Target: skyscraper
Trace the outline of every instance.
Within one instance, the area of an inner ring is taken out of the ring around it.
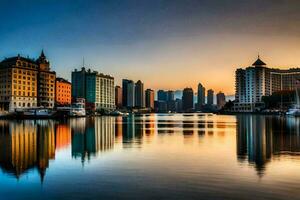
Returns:
[[[135,83],[131,80],[123,79],[122,84],[123,106],[129,108],[133,108],[135,105]]]
[[[116,86],[115,89],[115,103],[117,108],[121,108],[122,106],[122,88],[120,86]]]
[[[225,94],[224,93],[220,91],[221,92],[217,93],[216,98],[217,96],[217,105],[218,109],[224,108],[222,107],[224,106],[226,102],[225,98]]]
[[[182,103],[182,108],[184,112],[189,112],[193,110],[194,104],[194,93],[192,88],[186,88],[183,90]]]
[[[197,109],[200,110],[203,106],[204,104],[205,106],[205,87],[203,87],[203,86],[200,82],[198,85],[197,103],[198,107]]]
[[[175,94],[173,90],[168,90],[167,93],[167,100],[168,102],[176,100],[175,99]]]
[[[145,100],[146,108],[150,108],[152,111],[154,108],[154,91],[150,89],[147,89],[145,92]]]
[[[214,91],[211,89],[210,88],[207,92],[207,105],[213,105],[214,103]]]
[[[144,89],[144,84],[139,80],[138,80],[135,85],[135,105],[137,108],[141,108],[145,107]]]
[[[160,101],[167,101],[167,92],[163,90],[158,90],[157,93],[157,100]]]

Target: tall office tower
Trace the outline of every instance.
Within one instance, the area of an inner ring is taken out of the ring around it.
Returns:
[[[122,88],[120,86],[116,86],[115,89],[115,103],[117,108],[121,108],[122,106]]]
[[[163,90],[158,90],[157,93],[157,100],[160,101],[167,101],[167,92]]]
[[[137,108],[141,108],[145,107],[145,103],[144,90],[144,84],[139,80],[138,80],[135,85],[135,105]]]
[[[197,108],[198,110],[202,110],[201,109],[205,104],[205,87],[203,87],[203,86],[200,82],[198,85],[197,103],[198,107]]]
[[[154,91],[150,89],[147,89],[145,92],[145,102],[146,108],[150,108],[152,111],[154,108]]]
[[[122,88],[123,102],[123,106],[129,108],[133,108],[135,105],[135,83],[131,80],[123,79],[122,84]]]
[[[168,90],[167,93],[167,100],[168,102],[176,100],[175,99],[175,92],[171,90]]]
[[[114,82],[114,78],[108,75],[105,75],[96,71],[86,70],[82,67],[81,71],[76,70],[72,72],[72,98],[86,98],[87,109],[98,110],[111,110],[115,109],[115,99]]]
[[[222,107],[224,106],[226,102],[225,95],[224,93],[220,91],[221,92],[217,93],[216,98],[217,96],[217,105],[218,109],[224,108]]]
[[[207,92],[207,105],[213,105],[214,103],[214,91],[211,89],[210,88]]]
[[[194,93],[192,88],[186,88],[183,90],[182,103],[182,109],[184,112],[188,112],[193,110],[194,104]]]

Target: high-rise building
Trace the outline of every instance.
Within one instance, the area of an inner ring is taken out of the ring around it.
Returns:
[[[197,103],[198,107],[197,108],[198,110],[202,110],[201,109],[205,104],[205,88],[200,82],[198,85]]]
[[[55,72],[50,71],[50,64],[42,51],[40,57],[36,60],[22,57],[19,55],[15,57],[7,58],[0,62],[0,110],[13,111],[16,109],[21,109],[35,107],[39,106],[43,106],[47,108],[53,108],[55,99],[55,80],[56,76]]]
[[[123,106],[129,108],[133,108],[135,105],[135,83],[131,80],[123,79],[122,84]]]
[[[163,90],[158,90],[157,93],[157,100],[160,101],[167,101],[167,92]]]
[[[79,72],[76,68],[72,73],[72,78],[71,76],[72,84],[72,98],[85,98],[86,96],[86,91],[85,93],[86,85],[86,80],[85,82],[86,74],[86,70],[83,66]]]
[[[234,107],[235,111],[248,112],[254,111],[263,107],[262,97],[271,95],[275,92],[284,90],[287,91],[295,90],[297,87],[297,83],[300,78],[300,68],[295,68],[283,70],[282,69],[268,68],[265,62],[262,61],[258,55],[258,59],[250,66],[244,69],[240,68],[236,70],[235,77],[236,81],[235,86],[235,103]]]
[[[194,93],[192,88],[186,88],[183,90],[182,103],[182,107],[183,111],[188,112],[193,110],[194,104]]]
[[[71,103],[71,83],[68,81],[62,78],[56,78],[56,85],[55,102],[57,106],[63,106],[70,105]]]
[[[175,95],[174,91],[170,90],[168,90],[167,93],[167,100],[168,102],[176,100],[175,99]]]
[[[145,92],[145,102],[146,108],[150,108],[152,111],[154,108],[154,91],[150,89],[147,89]]]
[[[139,80],[138,80],[135,85],[135,105],[137,108],[141,108],[145,107],[145,103],[144,90],[144,84]]]
[[[86,70],[82,67],[81,71],[76,70],[72,72],[72,99],[81,98],[86,98],[87,109],[98,110],[111,110],[115,109],[115,99],[114,82],[114,78],[108,75],[105,75],[96,71]],[[74,84],[75,90],[73,87]]]
[[[207,92],[207,105],[213,105],[214,103],[214,91],[211,89],[210,88]]]
[[[224,106],[226,102],[225,95],[224,93],[220,91],[221,92],[217,93],[216,98],[217,96],[217,105],[218,109],[224,108],[222,107]]]
[[[117,108],[121,108],[122,106],[122,88],[120,86],[116,86],[115,89],[115,103]]]

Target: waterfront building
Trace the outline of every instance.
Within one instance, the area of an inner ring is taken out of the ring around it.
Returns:
[[[224,108],[222,107],[224,106],[226,102],[225,95],[224,93],[220,91],[221,92],[217,93],[216,98],[217,96],[217,105],[218,109]]]
[[[166,103],[167,99],[167,95],[168,95],[166,91],[162,90],[158,90],[157,93],[157,100],[160,101],[165,101]]]
[[[175,111],[179,113],[182,112],[182,99],[176,98],[175,103]]]
[[[72,89],[72,98],[74,99],[81,98],[85,98],[86,96],[86,91],[85,93],[86,85],[86,80],[85,82],[86,74],[86,70],[83,66],[79,72],[76,68],[72,73],[71,75]]]
[[[167,100],[168,102],[176,100],[175,99],[175,92],[171,90],[168,90],[167,93]]]
[[[237,69],[235,73],[235,99],[234,110],[242,112],[252,112],[260,109],[265,105],[262,101],[262,96],[271,96],[274,92],[283,91],[291,91],[297,89],[297,83],[300,78],[300,68],[282,69],[271,68],[267,67],[266,63],[261,60],[258,55],[258,59],[250,66],[244,69],[242,68]]]
[[[154,91],[151,89],[147,89],[145,92],[145,102],[146,108],[150,108],[152,111],[154,108]]]
[[[55,80],[56,76],[55,72],[50,71],[50,64],[42,50],[40,57],[36,60],[28,58],[23,57],[19,55],[15,57],[5,58],[0,64],[0,110],[10,111],[14,111],[16,109],[21,109],[35,107],[39,106],[43,106],[47,108],[53,108],[55,99]]]
[[[162,101],[158,100],[159,101],[155,101],[155,112],[162,113],[166,113],[168,111],[167,108],[167,103],[166,101]]]
[[[135,85],[135,107],[139,108],[143,108],[145,107],[145,103],[144,88],[144,84],[139,80],[138,80]]]
[[[117,108],[121,108],[122,106],[122,88],[120,86],[116,86],[115,89],[115,103]]]
[[[198,84],[197,101],[197,109],[200,110],[201,110],[201,109],[205,104],[205,87],[200,83]]]
[[[123,78],[122,84],[122,88],[123,102],[123,106],[129,108],[133,108],[135,105],[135,84],[132,80],[124,79]]]
[[[63,106],[70,105],[71,103],[71,83],[68,81],[62,78],[56,78],[56,86],[55,101],[57,106]]]
[[[211,89],[210,88],[207,92],[207,105],[211,106],[212,105],[214,104],[214,91]]]
[[[87,108],[93,110],[111,110],[115,109],[115,101],[114,78],[111,76],[102,74],[96,71],[87,70],[83,67],[80,72],[76,69],[72,73],[72,99],[82,98],[86,99]]]
[[[192,88],[186,88],[183,90],[182,103],[182,108],[184,112],[188,112],[193,110],[194,104],[194,93]]]
[[[50,63],[45,56],[43,50],[40,55],[36,62],[38,65],[38,74],[37,91],[38,89],[37,96],[37,103],[38,107],[43,106],[41,107],[49,108],[53,108],[55,104],[55,88],[56,74],[54,71],[50,71]]]

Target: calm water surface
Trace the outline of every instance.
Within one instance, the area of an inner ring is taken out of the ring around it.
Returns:
[[[105,117],[73,119],[62,122],[49,120],[7,121],[0,121],[0,199],[124,199],[300,199],[300,119],[279,117],[246,115],[230,116],[193,114],[189,115],[148,115],[123,117]]]

